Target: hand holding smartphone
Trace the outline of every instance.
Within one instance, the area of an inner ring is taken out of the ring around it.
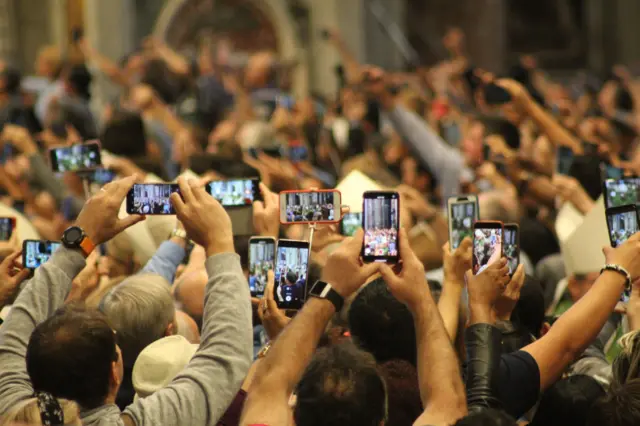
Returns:
[[[285,191],[280,193],[280,223],[285,224],[318,223],[336,223],[340,221],[341,217],[341,193],[336,190],[320,190],[318,191]]]
[[[363,221],[364,237],[362,255],[364,263],[377,262],[397,263],[399,259],[399,243],[398,239],[399,231],[399,194],[395,192],[369,191],[364,193],[363,198],[363,210],[362,217]]]
[[[354,235],[357,230],[362,226],[362,213],[347,213],[342,217],[340,229],[341,234],[349,237]]]
[[[307,290],[308,264],[309,260],[309,245],[308,241],[286,240],[281,239],[278,243],[276,258],[276,264],[274,274],[275,279],[274,292],[274,297],[279,309],[297,310],[301,309],[305,301]]]
[[[607,223],[611,245],[614,248],[619,246],[640,230],[640,219],[636,204],[606,208],[606,213]],[[620,301],[624,304],[629,303],[630,293],[626,289],[622,295]]]
[[[504,250],[503,248],[504,255],[507,259],[507,263],[509,268],[509,272],[510,276],[513,276],[520,262],[519,227],[517,224],[505,224],[504,227]]]
[[[574,153],[572,149],[566,146],[561,146],[557,148],[556,169],[556,173],[564,175],[569,175],[574,158]]]
[[[175,215],[175,211],[170,199],[171,193],[180,193],[178,184],[159,183],[161,184],[134,184],[131,190],[128,192],[126,200],[126,212],[129,214],[146,215]]]
[[[252,237],[249,241],[249,286],[252,297],[263,297],[267,284],[267,274],[269,270],[274,270],[274,262],[276,251],[276,240],[273,238]]]
[[[503,250],[504,228],[502,222],[494,221],[479,221],[474,224],[473,253],[473,273],[476,275],[484,271],[487,267],[500,259],[503,255]]]

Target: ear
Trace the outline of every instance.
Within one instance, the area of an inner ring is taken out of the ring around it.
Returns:
[[[121,383],[121,378],[119,374],[119,372],[118,361],[112,361],[111,368],[111,381],[115,388],[119,388],[119,387]]]
[[[176,320],[174,316],[173,322],[172,320],[167,326],[165,330],[164,335],[165,337],[175,335],[177,334],[177,329]]]

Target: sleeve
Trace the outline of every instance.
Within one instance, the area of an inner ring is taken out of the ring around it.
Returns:
[[[55,310],[62,306],[71,288],[72,279],[80,272],[85,265],[85,259],[80,253],[60,247],[53,255],[49,261],[37,269],[33,278],[29,281],[21,292],[13,306],[10,313],[0,329],[0,413],[7,412],[12,405],[24,398],[31,397],[33,390],[26,369],[25,358],[29,339],[35,327],[52,315]]]
[[[67,193],[64,185],[54,174],[44,158],[39,152],[29,157],[30,165],[30,169],[35,180],[48,192],[52,195],[56,202],[57,207],[61,209],[64,201],[68,194]],[[76,197],[70,197],[71,203],[70,202],[71,215],[74,217],[78,215],[84,204],[84,201]]]
[[[153,256],[138,274],[153,273],[160,275],[167,280],[168,283],[172,283],[174,280],[177,268],[183,260],[187,252],[180,246],[170,241],[164,241]]]
[[[442,186],[444,199],[457,194],[459,190],[460,178],[464,165],[464,160],[459,151],[450,146],[436,133],[431,129],[427,123],[414,113],[400,106],[396,106],[392,111],[388,112],[389,119],[396,131],[401,135],[412,151],[420,160],[421,164],[428,167]]]
[[[540,373],[539,368],[535,360],[529,353],[522,351],[502,355],[500,363],[498,385],[498,396],[505,411],[515,418],[519,418],[523,415],[537,403],[540,390]]]
[[[199,348],[186,368],[165,388],[146,398],[138,400],[128,407],[124,413],[132,418],[137,426],[166,425],[214,426],[224,414],[239,390],[252,362],[253,346],[252,318],[249,289],[241,269],[238,255],[234,253],[225,253],[210,257],[206,263],[209,280],[206,290],[202,340]]]

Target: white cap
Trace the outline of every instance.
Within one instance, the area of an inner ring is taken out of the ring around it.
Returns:
[[[162,338],[147,346],[139,355],[134,365],[132,373],[132,378],[133,386],[136,392],[136,396],[142,398],[146,397],[166,386],[185,368],[198,348],[198,345],[190,344],[183,336],[177,335]]]
[[[605,265],[605,258],[601,248],[610,245],[603,198],[601,196],[595,203],[592,209],[583,217],[570,203],[565,203],[557,215],[555,226],[560,245],[562,255],[565,265],[567,276],[574,274],[585,274],[598,271]]]

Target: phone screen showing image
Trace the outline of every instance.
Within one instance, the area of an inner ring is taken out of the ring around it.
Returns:
[[[274,262],[276,249],[274,239],[251,239],[249,246],[249,286],[252,297],[263,297],[267,282],[267,274],[269,270],[274,270]]]
[[[342,217],[341,226],[341,234],[345,236],[353,236],[358,229],[362,226],[362,213],[347,213]]]
[[[29,240],[25,240],[23,244],[23,267],[30,269],[35,269],[48,261],[52,255],[61,245],[61,243],[49,241]]]
[[[52,169],[55,172],[74,172],[84,170],[88,170],[96,168],[101,165],[100,146],[96,143],[90,143],[86,144],[78,144],[71,146],[51,149],[50,154]]]
[[[224,207],[234,207],[251,206],[253,202],[260,199],[259,179],[238,179],[234,180],[214,181],[207,184],[207,191]]]
[[[502,227],[484,227],[478,226],[474,228],[473,255],[473,271],[476,275],[484,271],[487,267],[501,258],[502,254],[503,231]]]
[[[626,205],[637,205],[640,199],[640,178],[624,178],[626,179],[610,180],[605,181],[605,204],[607,208],[618,207]]]
[[[381,261],[393,263],[397,262],[399,255],[398,232],[399,234],[399,197],[397,193],[393,192],[367,192],[364,197],[363,216],[364,239],[363,250],[363,257],[365,262]]]
[[[11,238],[14,228],[15,218],[9,217],[0,218],[0,241],[7,241]]]
[[[281,210],[284,203],[285,213],[282,223],[298,223],[321,222],[336,222],[340,217],[340,212],[339,193],[335,191],[315,191],[311,192],[284,192],[280,194],[281,198]]]
[[[607,209],[607,221],[611,245],[614,248],[619,246],[629,239],[633,235],[639,231],[638,217],[634,204],[633,209],[623,210],[624,207],[616,209]]]
[[[450,205],[450,214],[451,226],[450,245],[452,251],[458,248],[463,239],[467,237],[473,238],[473,225],[476,218],[476,203],[473,201],[466,202],[454,203]]]
[[[291,241],[281,240],[278,245],[276,262],[274,296],[279,308],[284,309],[300,309],[304,302],[306,294],[309,252],[309,247],[307,242],[299,241]]]
[[[171,202],[170,197],[172,193],[180,193],[178,184],[135,184],[129,192],[127,196],[127,213],[131,214],[148,215],[174,215],[175,211]]]
[[[519,251],[518,228],[517,226],[511,226],[505,225],[504,230],[504,255],[507,259],[509,270],[510,275],[514,274],[519,264]]]

